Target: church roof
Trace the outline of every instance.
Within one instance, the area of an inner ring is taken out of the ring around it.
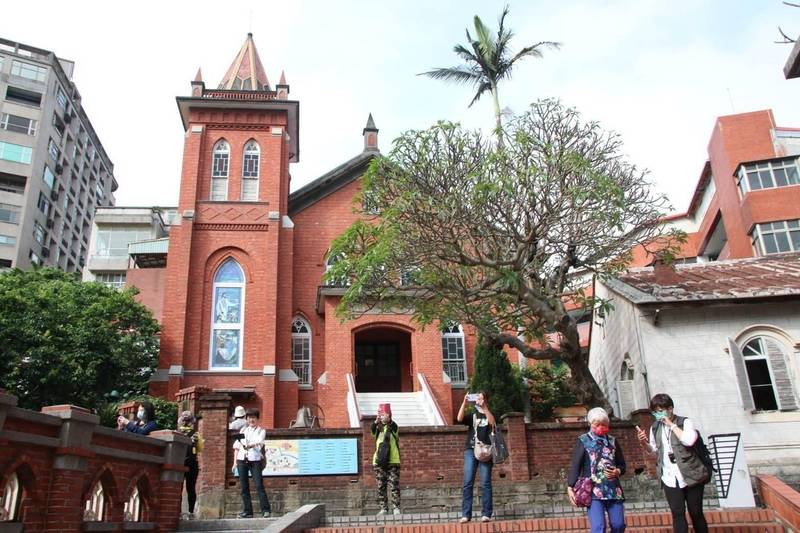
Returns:
[[[292,216],[362,176],[366,171],[371,160],[378,155],[378,152],[363,152],[302,187],[289,195],[289,215]]]
[[[669,266],[635,268],[619,276],[603,281],[610,289],[636,304],[677,304],[795,297],[800,297],[800,253],[785,253],[756,258],[740,259],[703,263],[675,265],[673,271],[662,277],[656,269]]]
[[[248,33],[247,37],[239,52],[219,85],[218,89],[235,90],[269,91],[270,87],[266,74],[258,54],[253,38],[252,33]]]

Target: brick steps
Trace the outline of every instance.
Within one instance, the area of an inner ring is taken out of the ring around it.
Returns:
[[[177,531],[181,533],[219,533],[228,532],[245,533],[258,532],[264,529],[277,520],[276,518],[253,518],[251,519],[228,519],[206,520],[181,520]]]
[[[484,523],[477,521],[461,524],[454,520],[436,523],[427,523],[413,522],[414,516],[401,517],[381,522],[379,517],[369,517],[377,523],[364,526],[351,525],[346,522],[339,522],[335,526],[306,530],[315,533],[440,533],[458,532],[475,533],[514,531],[522,532],[531,531],[586,532],[589,528],[586,516],[523,519],[515,520],[501,520]],[[746,509],[742,510],[710,510],[705,513],[711,531],[718,533],[785,533],[785,529],[776,519],[773,511],[762,509]],[[628,512],[626,516],[627,531],[633,533],[668,533],[672,531],[670,514],[666,512],[658,513],[642,513]],[[362,521],[364,517],[353,517],[353,522]]]

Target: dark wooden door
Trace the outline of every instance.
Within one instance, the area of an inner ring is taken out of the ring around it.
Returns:
[[[399,347],[397,343],[366,343],[356,344],[355,351],[357,368],[356,383],[356,392],[400,392],[401,385]]]

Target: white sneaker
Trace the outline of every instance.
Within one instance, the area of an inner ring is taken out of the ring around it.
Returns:
[[[388,512],[388,510],[386,509],[381,509],[377,514],[377,516],[382,516],[387,514]]]
[[[397,507],[396,506],[393,510],[393,515],[400,515],[401,513],[400,509]]]
[[[486,516],[482,516],[480,520],[482,522],[487,522],[491,521],[491,517]]]

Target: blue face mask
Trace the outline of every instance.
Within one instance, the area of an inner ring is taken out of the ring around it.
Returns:
[[[668,417],[668,412],[666,411],[652,411],[652,415],[653,415],[656,421],[660,421]]]

